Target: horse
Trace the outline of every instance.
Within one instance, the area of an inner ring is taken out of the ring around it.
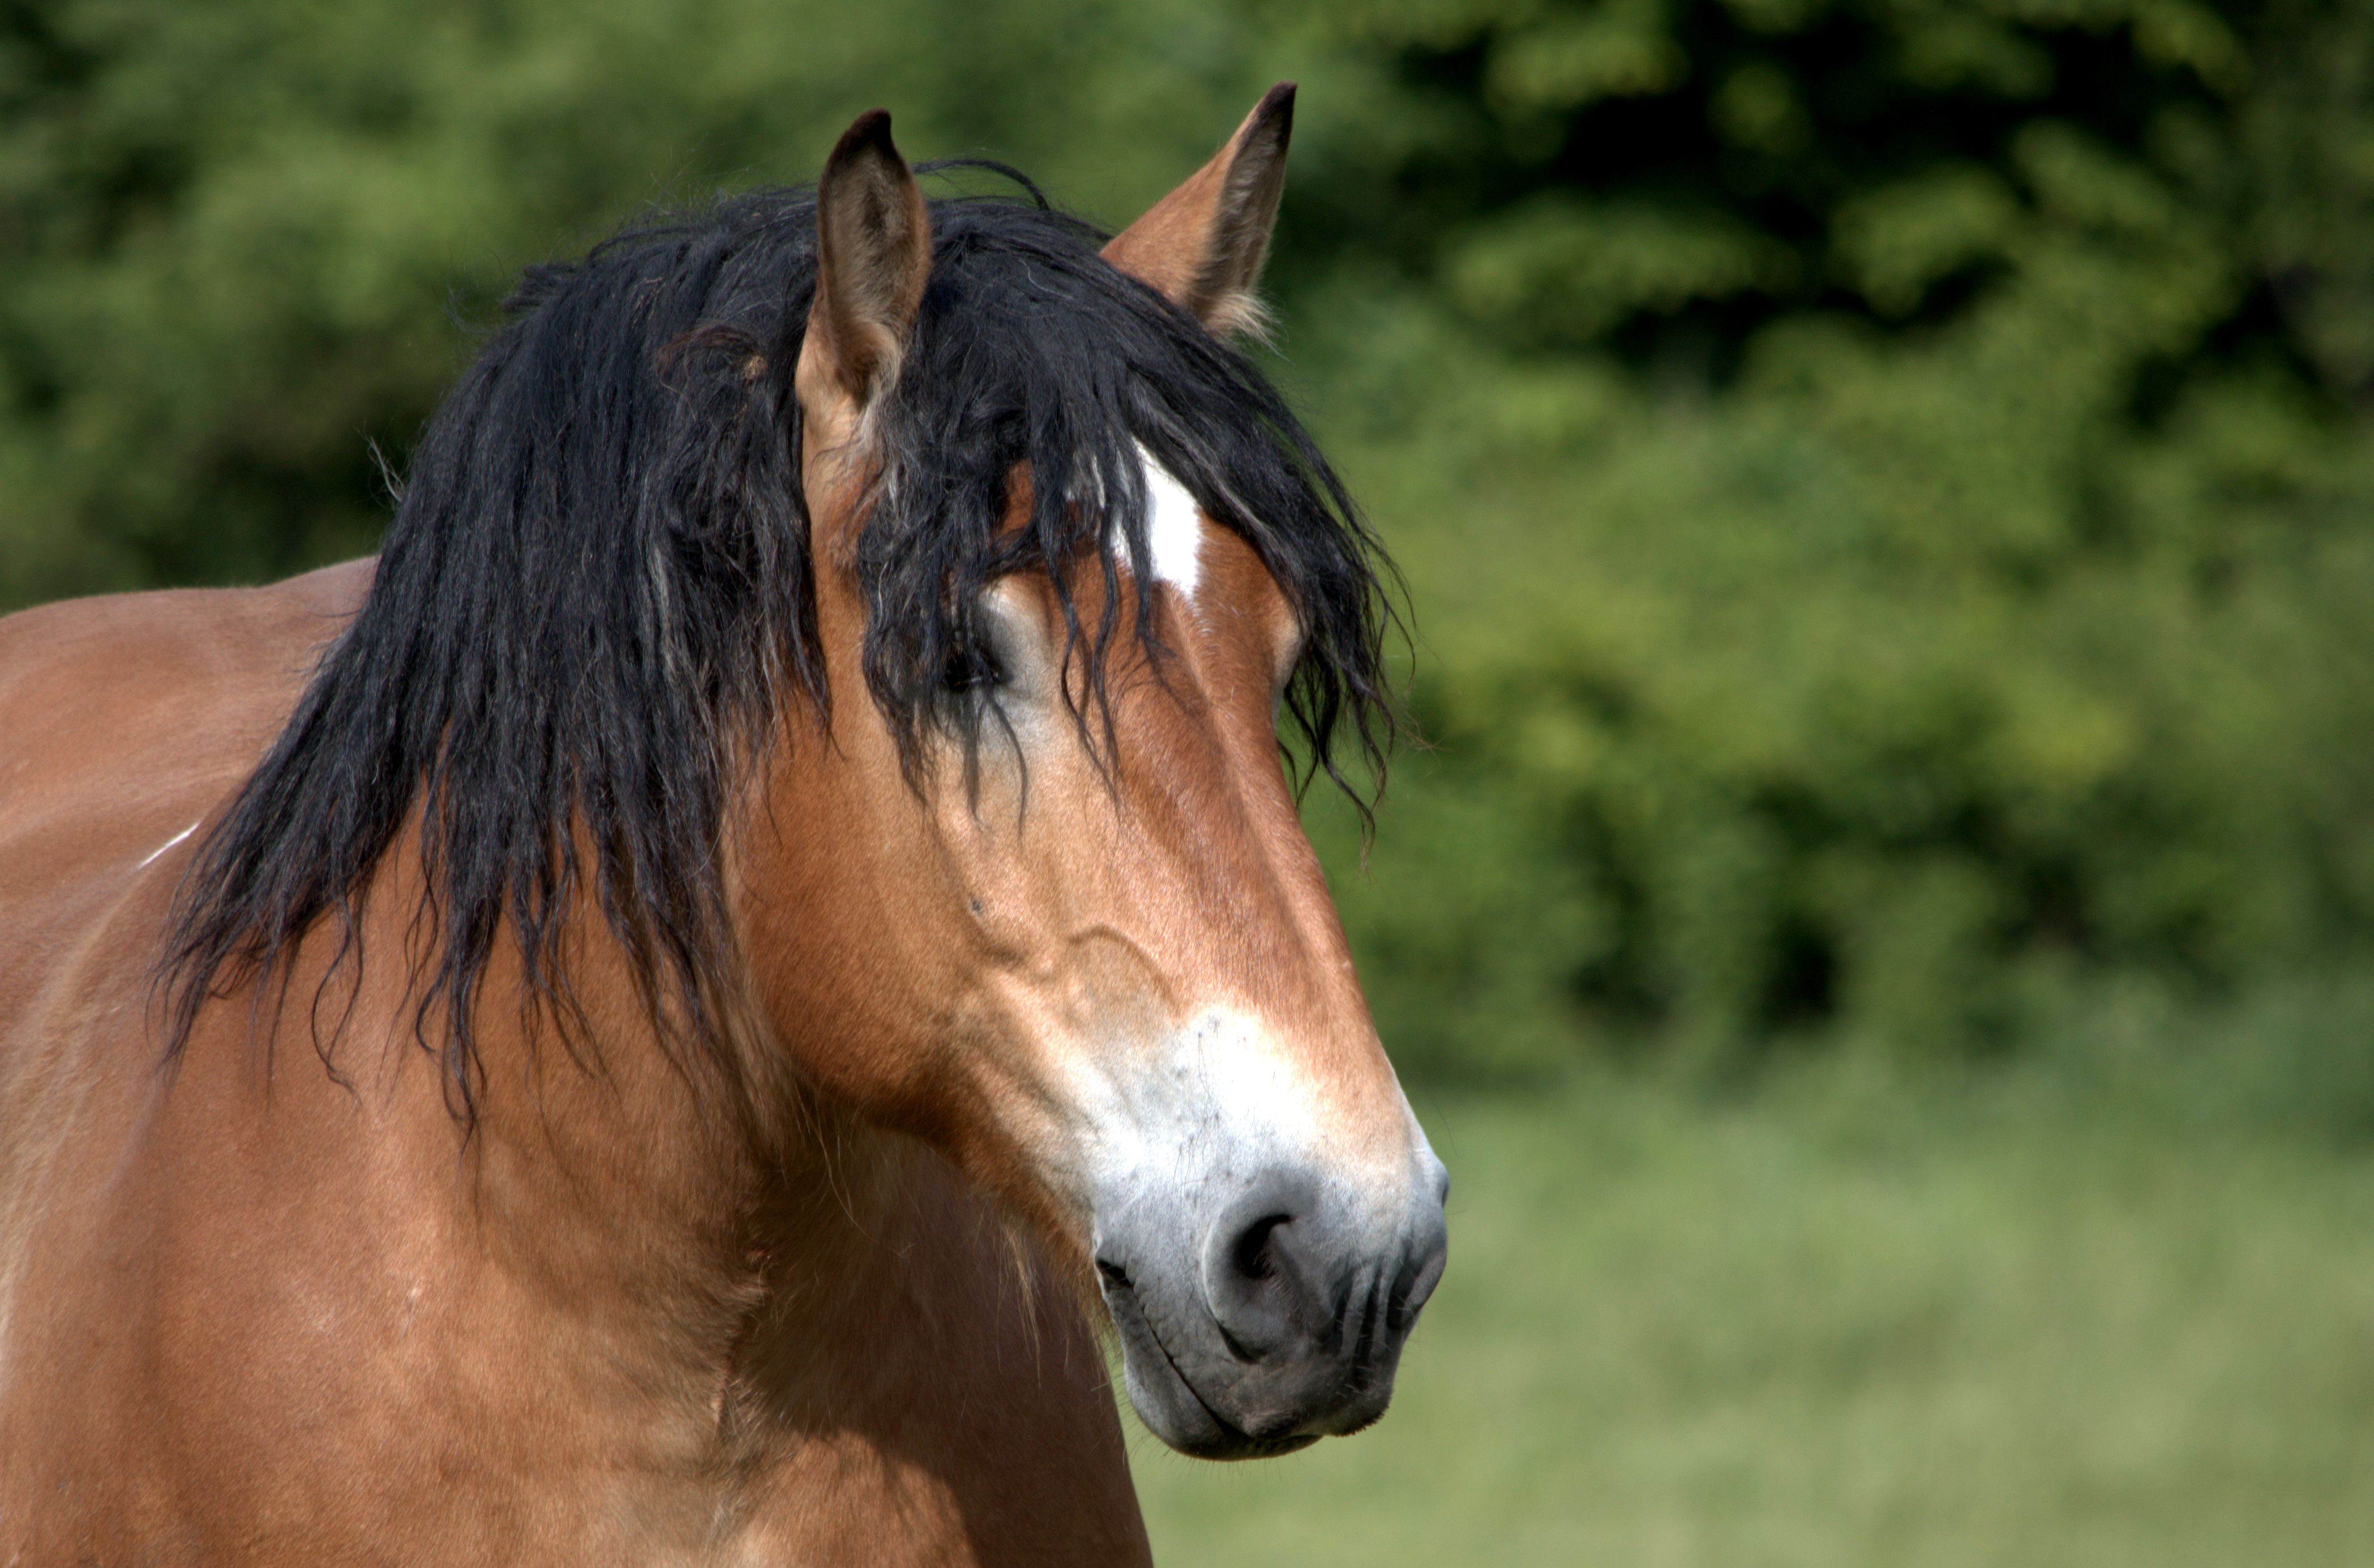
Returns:
[[[1374,1422],[1445,1256],[1445,1178],[1381,1047],[1297,799],[1316,777],[1367,794],[1393,738],[1391,568],[1324,456],[1245,353],[1292,124],[1290,83],[1267,95],[1212,160],[1115,237],[1054,210],[1027,180],[927,197],[877,110],[849,127],[812,186],[752,192],[631,227],[579,260],[532,268],[413,453],[380,555],[265,586],[70,600],[0,619],[0,1560],[12,1563],[1146,1562],[1112,1377],[1162,1443],[1213,1459],[1270,1456]]]

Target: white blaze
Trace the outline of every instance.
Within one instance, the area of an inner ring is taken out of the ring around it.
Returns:
[[[1184,486],[1140,445],[1137,450],[1143,466],[1148,510],[1148,530],[1153,569],[1158,580],[1172,584],[1191,604],[1198,586],[1203,521],[1200,506]]]

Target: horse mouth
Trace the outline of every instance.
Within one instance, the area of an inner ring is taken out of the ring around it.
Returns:
[[[1249,1430],[1214,1408],[1156,1327],[1125,1268],[1101,1260],[1098,1264],[1107,1304],[1122,1340],[1125,1370],[1132,1403],[1149,1430],[1172,1448],[1194,1457],[1219,1460],[1266,1458],[1294,1453],[1317,1443],[1322,1433],[1289,1430],[1268,1434]]]
[[[1260,1437],[1238,1428],[1208,1405],[1149,1323],[1146,1332],[1170,1373],[1195,1402],[1223,1438],[1219,1444],[1185,1449],[1200,1457],[1225,1459],[1272,1457],[1295,1452],[1319,1442],[1319,1433],[1293,1433],[1273,1438]]]

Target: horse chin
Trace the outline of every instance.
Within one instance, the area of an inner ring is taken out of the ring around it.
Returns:
[[[1192,1456],[1217,1461],[1271,1457],[1298,1451],[1318,1442],[1321,1432],[1294,1431],[1263,1432],[1245,1430],[1212,1408],[1152,1327],[1131,1289],[1115,1290],[1109,1280],[1105,1293],[1122,1343],[1124,1382],[1132,1405],[1149,1430],[1170,1447]]]
[[[1195,1457],[1220,1460],[1263,1458],[1296,1452],[1328,1435],[1348,1435],[1380,1420],[1390,1398],[1398,1346],[1364,1365],[1327,1357],[1333,1365],[1317,1364],[1318,1357],[1285,1366],[1263,1365],[1246,1355],[1206,1314],[1192,1306],[1181,1312],[1164,1311],[1163,1291],[1147,1290],[1118,1268],[1102,1269],[1101,1289],[1122,1345],[1124,1383],[1133,1405],[1146,1427],[1170,1447]]]

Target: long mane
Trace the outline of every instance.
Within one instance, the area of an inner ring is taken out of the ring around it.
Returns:
[[[489,960],[508,925],[523,963],[527,1007],[575,1017],[563,957],[566,919],[591,893],[670,1048],[722,1051],[713,1000],[734,957],[719,845],[731,798],[754,758],[780,740],[779,702],[828,704],[792,382],[817,277],[815,194],[776,188],[628,230],[577,262],[533,268],[505,308],[508,321],[441,406],[415,456],[365,607],[324,656],[286,728],[199,850],[181,891],[163,969],[170,1051],[180,1050],[206,1000],[253,985],[260,1007],[310,929],[339,923],[333,977],[359,961],[361,901],[390,848],[416,831],[423,892],[411,925],[415,1038],[441,1059],[451,1105],[468,1118],[483,1081],[472,1019]],[[1030,197],[934,200],[934,271],[899,382],[876,418],[883,473],[854,561],[866,608],[865,682],[911,765],[934,725],[976,747],[984,705],[949,699],[979,660],[975,590],[1013,570],[1050,572],[1086,675],[1082,734],[1105,697],[1106,638],[1086,638],[1064,564],[1098,551],[1109,609],[1126,590],[1108,545],[1124,545],[1140,595],[1152,590],[1141,444],[1262,556],[1302,621],[1306,651],[1287,694],[1290,754],[1368,803],[1349,776],[1380,781],[1393,725],[1382,658],[1392,619],[1381,553],[1334,474],[1276,392],[1241,355],[1098,255],[1099,231],[1046,206]],[[1027,529],[1002,538],[1010,470],[1029,462],[1035,506]]]

